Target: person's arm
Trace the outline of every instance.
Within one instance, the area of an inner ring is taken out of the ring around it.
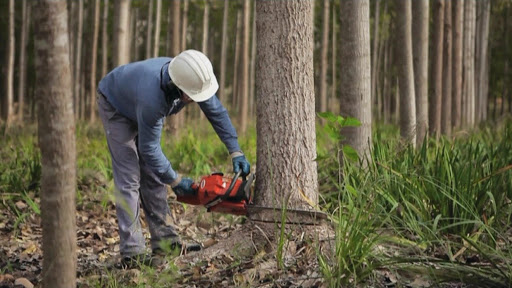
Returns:
[[[160,178],[162,182],[170,185],[174,185],[180,181],[178,173],[174,171],[170,163],[163,152],[160,144],[162,128],[163,128],[163,119],[162,115],[157,115],[160,113],[155,113],[154,109],[149,109],[146,107],[140,107],[137,109],[138,129],[138,147],[141,157],[156,175]]]
[[[238,141],[238,137],[235,129],[225,108],[215,94],[214,96],[203,102],[198,102],[198,104],[205,115],[221,140],[227,148],[230,154],[236,153],[241,151]]]

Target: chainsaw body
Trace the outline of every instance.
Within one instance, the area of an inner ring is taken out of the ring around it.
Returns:
[[[192,186],[195,192],[193,195],[177,196],[178,202],[187,203],[193,205],[200,205],[206,207],[208,212],[215,212],[239,215],[247,215],[247,205],[252,202],[252,197],[250,191],[250,187],[254,178],[252,174],[248,179],[239,179],[240,172],[232,179],[226,177],[221,173],[214,173],[210,175],[202,177],[199,184],[194,183]]]

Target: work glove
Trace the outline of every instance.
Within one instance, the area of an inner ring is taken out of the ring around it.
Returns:
[[[176,185],[175,186],[171,186],[174,192],[177,196],[190,196],[195,194],[197,192],[192,188],[192,184],[195,182],[193,180],[189,178],[183,177],[180,182]]]
[[[232,153],[233,171],[235,174],[241,171],[241,176],[243,177],[247,176],[250,172],[250,164],[243,153],[239,152]]]

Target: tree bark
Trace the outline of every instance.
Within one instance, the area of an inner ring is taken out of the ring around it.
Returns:
[[[42,173],[41,178],[41,213],[43,232],[42,248],[43,252],[43,278],[42,287],[64,288],[76,287],[76,229],[75,216],[76,158],[74,120],[73,115],[69,55],[66,1],[39,0],[34,2],[35,40],[35,70],[37,74],[38,84],[35,91],[38,96],[38,137],[41,150]]]
[[[203,28],[202,33],[203,31],[202,38],[202,52],[207,55],[208,55],[208,50],[207,52],[208,46],[208,38],[209,34],[208,33],[209,23],[209,19],[210,5],[209,0],[206,0],[205,3],[203,17]]]
[[[441,130],[441,115],[442,93],[443,73],[442,75],[443,67],[443,48],[444,10],[445,0],[434,0],[434,26],[432,62],[431,77],[431,95],[429,109],[429,133],[437,138]]]
[[[412,53],[412,38],[411,31],[412,19],[411,0],[396,0],[395,3],[397,7],[397,36],[396,55],[398,59],[398,67],[400,91],[400,132],[402,140],[409,145],[416,146],[416,111],[414,81],[413,56]]]
[[[414,21],[412,25],[413,49],[414,82],[415,86],[416,106],[416,146],[420,148],[428,132],[428,57],[429,29],[429,0],[412,0],[412,13]]]
[[[89,102],[90,122],[94,123],[96,119],[96,107],[95,103],[96,95],[96,77],[97,55],[98,41],[99,33],[100,11],[100,0],[95,0],[94,3],[93,33],[92,45],[91,49],[92,49],[90,61],[90,81]]]
[[[233,110],[237,111],[238,105],[238,100],[239,83],[238,83],[239,63],[241,46],[240,41],[242,30],[241,20],[242,16],[241,11],[237,10],[237,15],[235,41],[234,46],[235,44],[235,52],[233,62],[233,70],[234,72],[232,86],[232,101],[231,106]]]
[[[463,14],[464,4],[463,0],[453,0],[453,29],[452,33],[453,39],[453,56],[452,79],[453,83],[452,90],[452,127],[457,130],[461,124],[461,106],[462,84],[462,62],[463,40],[462,36],[463,20]]]
[[[356,118],[361,122],[361,126],[357,127],[344,127],[340,133],[346,137],[342,144],[349,145],[357,151],[359,156],[363,161],[363,166],[367,165],[370,160],[371,136],[371,67],[369,5],[369,0],[349,0],[340,2],[340,37],[339,41],[340,45],[340,58],[341,62],[340,66],[343,71],[340,75],[340,84],[342,88],[340,94],[340,112],[343,117],[352,117]]]
[[[129,63],[130,59],[129,54],[129,44],[130,12],[130,0],[115,0],[115,5],[114,12],[115,10],[114,19],[113,56],[114,67],[116,67]]]
[[[452,24],[451,1],[445,1],[444,24],[444,37],[443,60],[443,82],[442,105],[441,133],[450,137],[452,128],[451,122],[452,100]]]
[[[158,57],[159,55],[159,50],[160,44],[159,46],[160,40],[161,20],[162,0],[157,0],[156,11],[155,29],[154,40],[154,44],[153,49],[154,47],[153,53],[153,57]],[[178,25],[179,23],[179,11],[178,9]],[[179,46],[179,36],[177,42]],[[179,25],[177,28],[178,32],[179,30]],[[176,45],[173,42],[172,46]],[[178,8],[179,10],[179,6],[178,4]]]
[[[250,45],[250,0],[243,0],[243,23],[242,44],[241,51],[242,49],[241,62],[241,79],[240,86],[241,84],[240,119],[240,132],[243,136],[245,134],[247,129],[248,115],[249,89],[249,65],[250,57],[249,59]]]
[[[6,94],[4,106],[4,115],[6,122],[6,131],[10,126],[13,119],[14,111],[13,107],[14,95],[14,71],[15,49],[15,26],[14,28],[15,7],[14,0],[9,0],[9,16],[8,39],[7,59],[6,57],[7,62],[6,73],[7,71],[6,80]]]
[[[257,117],[257,166],[256,188],[258,192],[255,202],[260,205],[274,207],[300,208],[307,209],[317,205],[318,199],[316,152],[313,58],[313,1],[289,1],[273,0],[273,1],[256,1],[257,24],[257,60],[256,69]]]
[[[488,72],[487,66],[489,55],[488,51],[489,30],[490,8],[490,0],[482,0],[478,2],[480,6],[479,12],[480,22],[478,27],[480,36],[479,41],[478,74],[478,85],[476,109],[476,119],[478,123],[487,119],[487,108],[488,94],[487,96],[488,78],[487,74]]]

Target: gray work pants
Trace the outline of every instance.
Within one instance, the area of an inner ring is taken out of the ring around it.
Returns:
[[[139,156],[136,139],[138,134],[136,123],[118,113],[102,94],[98,93],[97,100],[99,114],[102,120],[112,161],[113,176],[116,189],[116,209],[120,240],[120,251],[122,256],[146,253],[145,242],[139,216],[139,198],[142,205],[151,236],[151,243],[152,249],[159,248],[160,240],[168,240],[172,243],[180,240],[172,224],[172,220],[167,202],[167,191],[166,187]]]

